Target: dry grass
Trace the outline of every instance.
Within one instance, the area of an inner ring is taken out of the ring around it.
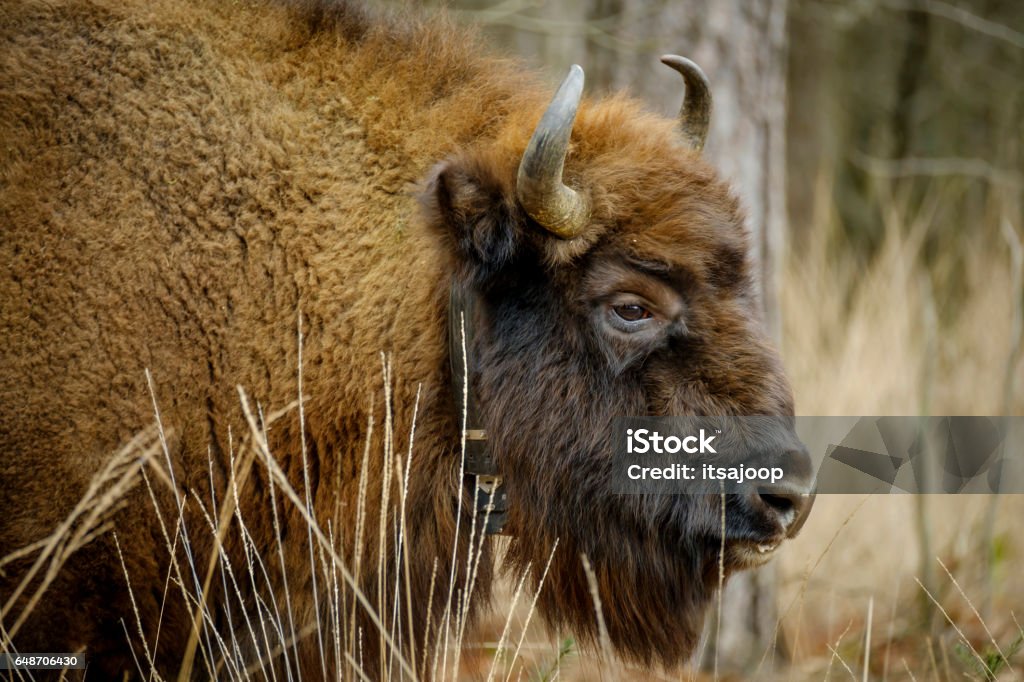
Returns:
[[[785,318],[784,354],[793,379],[801,414],[1024,414],[1024,366],[1020,357],[1021,283],[1014,238],[1008,219],[997,211],[951,241],[925,266],[923,246],[929,233],[942,221],[945,186],[937,182],[915,212],[907,212],[907,202],[892,196],[883,199],[887,238],[874,260],[864,263],[825,253],[837,245],[826,235],[807,246],[812,255],[789,267],[783,301]],[[889,679],[987,679],[975,663],[986,665],[1002,652],[1010,661],[999,679],[1015,679],[1024,665],[1011,651],[1022,633],[1012,617],[1024,610],[1024,578],[1019,570],[1024,549],[1015,521],[1024,513],[1024,501],[1019,496],[1003,495],[995,508],[991,496],[923,496],[827,497],[820,499],[802,535],[782,554],[782,604],[799,597],[799,607],[782,619],[795,659],[807,679],[822,679],[820,660],[838,634],[853,624],[846,641],[853,650],[868,641],[864,614],[870,599],[875,604],[870,677]],[[828,536],[844,525],[838,542],[822,554]]]
[[[452,555],[452,566],[465,566],[465,582],[458,581],[454,567],[449,576],[436,575],[429,599],[443,605],[436,646],[421,655],[402,646],[411,637],[412,611],[409,602],[409,556],[405,544],[405,510],[408,478],[415,452],[415,403],[409,452],[395,451],[390,391],[393,378],[389,358],[380,355],[385,392],[383,452],[364,451],[355,527],[356,547],[377,542],[376,601],[371,601],[359,584],[361,554],[350,567],[335,536],[338,520],[315,519],[304,452],[302,481],[290,480],[269,448],[266,430],[281,416],[297,410],[301,429],[306,427],[300,380],[298,401],[266,417],[239,386],[238,396],[246,422],[241,440],[229,433],[229,489],[216,498],[213,461],[209,459],[209,498],[195,492],[183,499],[174,483],[166,436],[153,391],[155,423],[112,456],[68,517],[48,538],[0,557],[0,568],[14,560],[35,557],[30,569],[14,593],[6,596],[0,616],[0,651],[17,653],[18,632],[57,574],[77,550],[102,533],[112,531],[132,612],[123,614],[124,635],[131,648],[139,677],[146,680],[185,679],[252,680],[289,680],[301,678],[294,647],[303,640],[315,642],[324,679],[336,671],[342,680],[369,679],[365,670],[376,668],[389,680],[454,680],[462,677],[475,646],[466,642],[469,602],[486,538],[474,519],[469,530],[469,556]],[[136,604],[136,585],[127,567],[122,546],[110,518],[134,486],[145,487],[170,560],[163,601],[181,599],[192,614],[192,629],[177,671],[162,670],[154,663],[161,623],[143,622]],[[294,554],[294,534],[286,541],[279,525],[277,499],[297,510],[308,531],[300,549],[307,551],[320,619],[298,631],[295,624],[303,614],[294,613],[285,556]],[[487,679],[513,679],[533,614],[535,597],[525,611],[509,609],[524,620],[508,618],[487,667]],[[252,539],[239,502],[255,467],[265,471],[269,493],[267,508],[249,512],[269,515],[277,542],[269,552]],[[380,504],[369,504],[368,458],[382,456],[384,477]],[[198,562],[191,548],[204,532],[214,541],[207,563]],[[244,546],[244,565],[233,565],[224,547],[229,536]],[[157,485],[175,491],[171,510],[158,502]],[[379,515],[377,538],[363,537],[370,514]],[[371,637],[381,657],[373,666],[363,658]],[[397,572],[383,561],[390,544],[399,560]],[[356,615],[369,614],[374,628],[364,632]],[[302,372],[302,328],[298,327],[300,377]],[[371,415],[367,430],[367,444],[373,440],[374,419]],[[518,577],[517,597],[524,594],[525,574]],[[198,512],[206,526],[185,523]],[[14,672],[15,679],[34,679],[30,672]],[[15,604],[21,596],[29,597],[25,608]],[[558,543],[542,572],[545,578]],[[382,597],[390,592],[395,597],[389,606]],[[227,628],[214,625],[226,617]]]

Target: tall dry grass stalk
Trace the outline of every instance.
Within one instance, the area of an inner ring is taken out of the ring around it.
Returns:
[[[42,598],[62,568],[76,552],[99,536],[112,530],[111,518],[122,504],[126,492],[137,484],[144,468],[151,465],[160,450],[163,433],[158,439],[156,426],[152,426],[139,433],[110,457],[103,468],[95,475],[83,496],[62,523],[48,536],[24,548],[19,548],[0,558],[0,570],[16,560],[36,557],[12,593],[7,595],[0,609],[0,651],[16,651],[15,638],[28,616]],[[23,596],[27,601],[18,605]]]

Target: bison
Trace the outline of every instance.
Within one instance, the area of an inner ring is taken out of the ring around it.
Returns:
[[[608,641],[620,656],[646,664],[677,664],[691,653],[719,578],[720,547],[725,574],[760,563],[807,516],[810,480],[730,495],[724,538],[718,495],[624,497],[609,493],[610,423],[621,415],[793,415],[791,388],[761,323],[741,206],[701,155],[711,102],[703,73],[685,58],[663,58],[686,79],[681,118],[654,115],[625,95],[583,100],[583,71],[574,66],[555,94],[521,64],[495,56],[444,17],[376,12],[346,1],[5,0],[0,23],[0,316],[4,348],[0,376],[0,622],[5,652],[86,652],[90,679],[113,679],[141,668],[210,678],[255,665],[299,670],[306,680],[328,675],[383,677],[397,658],[426,678],[441,634],[486,608],[496,572],[495,521],[503,522],[502,566],[539,591],[538,610],[552,626]],[[33,562],[65,540],[56,535],[111,453],[157,421],[162,434],[157,454],[51,576]],[[329,539],[358,592],[338,615],[314,528]],[[335,659],[327,625],[340,619],[358,654]],[[291,625],[270,633],[242,615],[272,613]],[[244,459],[260,446],[273,455],[284,480],[263,459]],[[302,505],[286,498],[282,480],[292,481]],[[262,556],[256,576],[246,577],[254,553]]]

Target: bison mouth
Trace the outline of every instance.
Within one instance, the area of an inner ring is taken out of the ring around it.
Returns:
[[[727,543],[724,562],[726,566],[734,570],[746,570],[761,566],[768,562],[782,543],[782,540],[763,543],[741,542]]]
[[[776,491],[759,490],[755,495],[729,495],[726,504],[726,519],[724,541],[720,532],[712,540],[709,549],[717,561],[724,547],[723,565],[734,571],[756,568],[767,563],[786,540],[797,536],[807,519],[815,500],[814,493],[795,490]]]

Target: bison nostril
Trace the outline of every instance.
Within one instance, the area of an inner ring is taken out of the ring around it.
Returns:
[[[795,503],[791,496],[768,492],[763,492],[759,491],[759,496],[764,503],[781,514],[786,514],[793,510]]]
[[[793,537],[800,529],[805,521],[814,501],[814,496],[811,486],[792,485],[782,487],[762,488],[757,489],[757,497],[767,512],[776,517],[788,537]]]

